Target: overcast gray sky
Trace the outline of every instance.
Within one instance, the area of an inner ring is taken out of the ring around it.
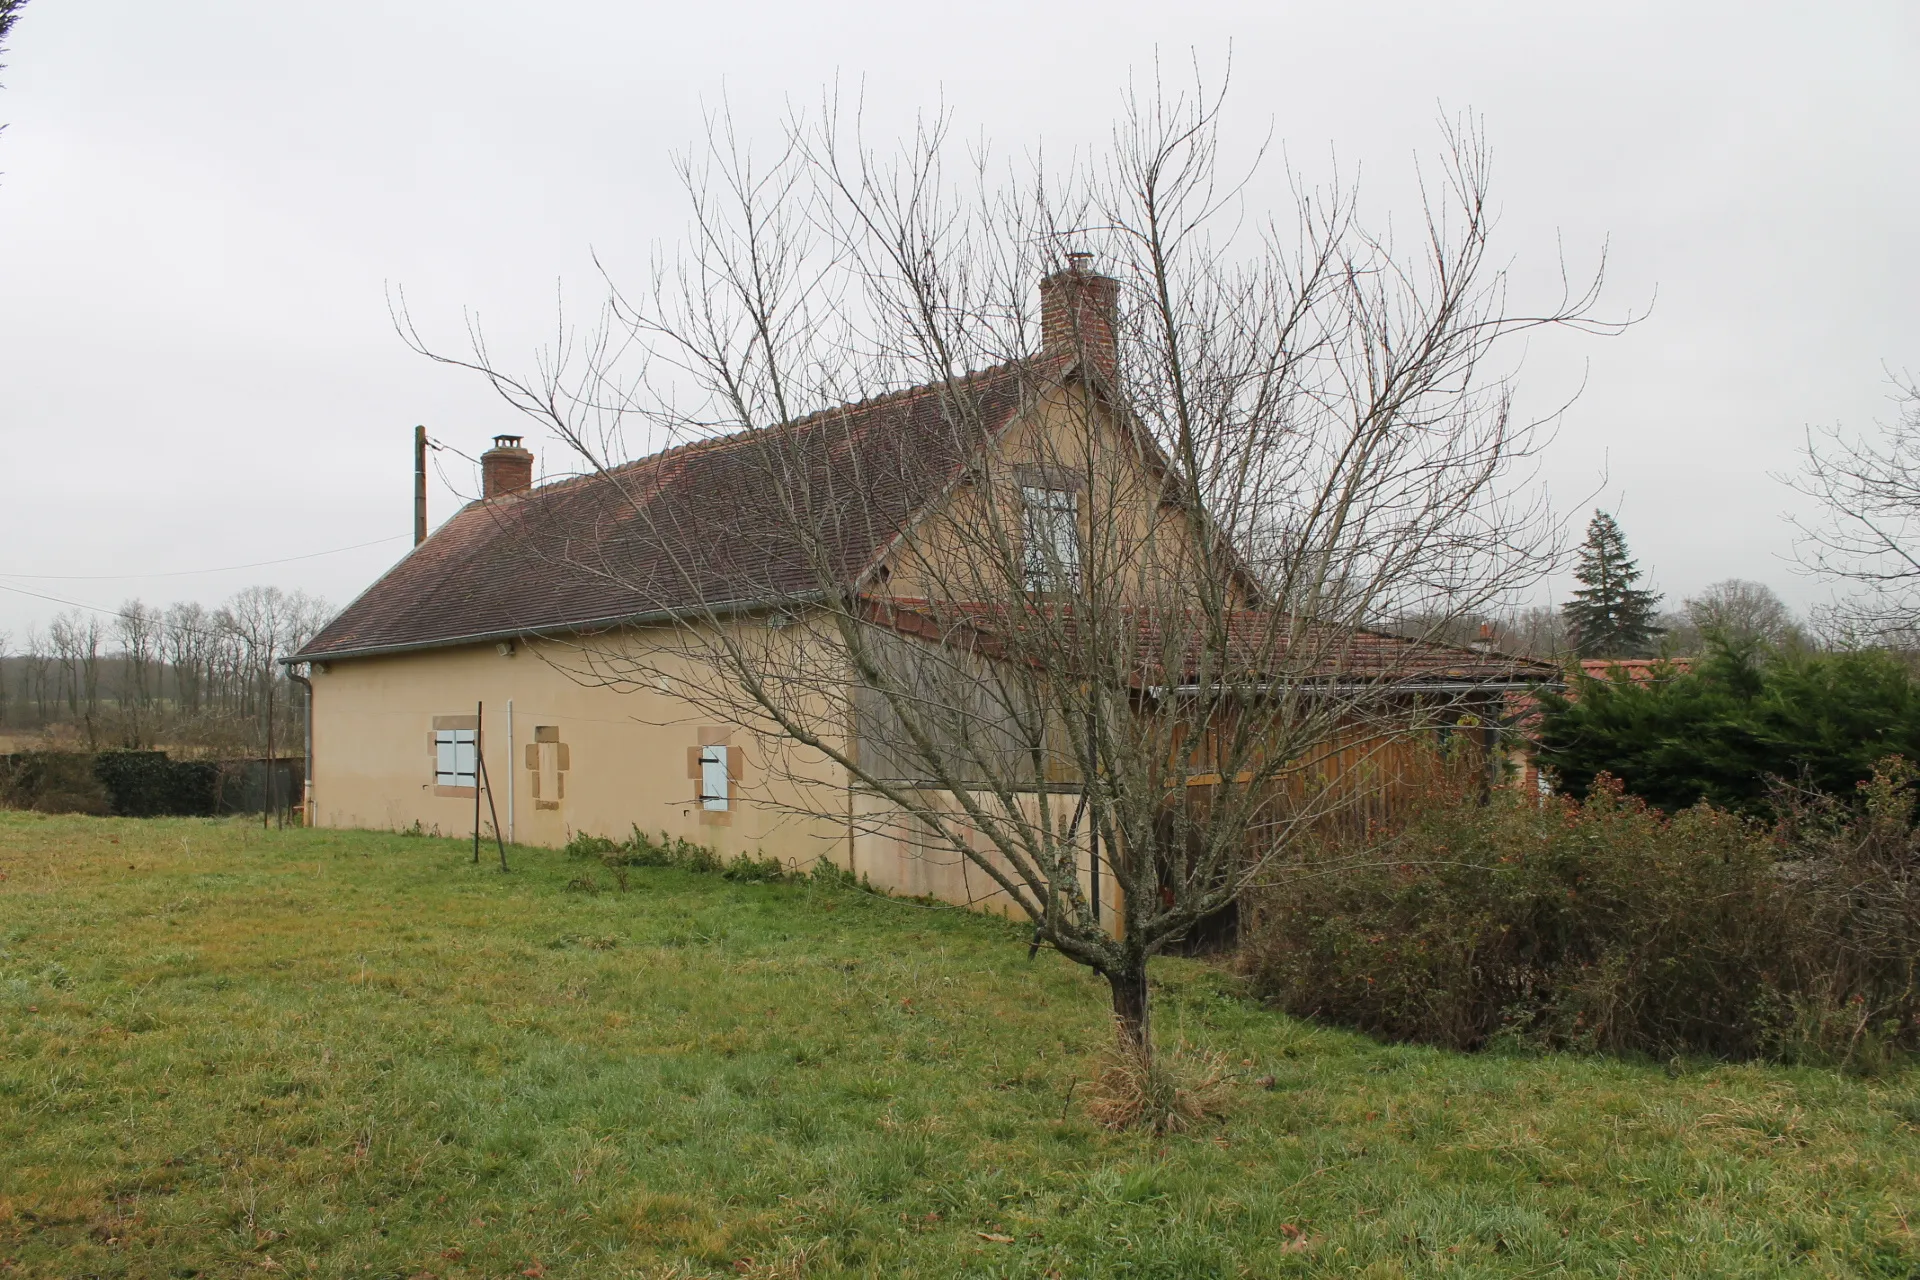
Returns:
[[[641,4],[591,0],[338,0],[320,8],[276,0],[33,0],[15,31],[0,109],[0,572],[0,630],[19,631],[62,607],[17,590],[110,607],[127,598],[217,600],[256,580],[348,600],[407,547],[412,424],[471,453],[521,424],[472,379],[410,355],[389,328],[384,289],[402,284],[425,331],[451,342],[468,307],[483,315],[498,353],[521,353],[550,332],[557,287],[589,300],[594,250],[619,268],[677,240],[685,219],[669,165],[723,94],[743,124],[772,131],[788,99],[812,99],[829,80],[866,85],[870,132],[900,131],[941,102],[1004,152],[1098,142],[1129,77],[1193,55],[1217,70],[1232,49],[1231,137],[1250,145],[1270,130],[1308,175],[1357,166],[1370,209],[1406,213],[1411,157],[1433,148],[1440,113],[1478,112],[1495,152],[1495,195],[1521,301],[1553,284],[1558,243],[1578,267],[1610,239],[1609,311],[1654,310],[1620,339],[1536,338],[1521,374],[1525,404],[1541,409],[1586,380],[1542,475],[1577,527],[1591,493],[1617,512],[1654,585],[1674,599],[1729,575],[1766,580],[1799,605],[1826,594],[1789,570],[1791,493],[1778,484],[1809,422],[1864,428],[1891,415],[1886,370],[1920,369],[1920,4],[1888,3],[1288,3],[767,3]],[[435,523],[476,487],[470,466],[453,458],[431,495]],[[265,567],[193,573],[377,541],[377,545]]]

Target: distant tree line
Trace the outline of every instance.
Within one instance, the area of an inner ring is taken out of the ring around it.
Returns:
[[[0,729],[44,732],[89,748],[161,746],[250,753],[299,743],[305,706],[278,661],[309,639],[333,612],[322,599],[269,586],[253,586],[213,609],[191,601],[159,607],[130,599],[112,616],[76,608],[57,615],[45,628],[31,627],[16,641],[0,633]]]
[[[1856,648],[1864,637],[1837,617],[1821,619],[1820,631],[1831,644],[1820,643],[1807,623],[1766,584],[1739,578],[1723,579],[1684,599],[1678,608],[1659,609],[1663,596],[1639,586],[1642,572],[1630,554],[1621,528],[1609,513],[1596,511],[1577,555],[1573,577],[1579,585],[1563,606],[1540,605],[1487,615],[1483,623],[1463,616],[1436,630],[1431,618],[1404,618],[1395,629],[1464,646],[1483,642],[1499,652],[1558,661],[1589,659],[1695,658],[1707,656],[1715,639],[1754,649],[1762,656],[1777,652],[1801,653],[1825,647]]]

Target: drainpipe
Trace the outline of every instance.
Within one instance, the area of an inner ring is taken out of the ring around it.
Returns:
[[[306,691],[304,739],[303,792],[303,826],[310,827],[314,824],[313,791],[313,714],[314,710],[313,687],[309,677],[293,673],[290,664],[287,671],[290,681],[300,684]]]

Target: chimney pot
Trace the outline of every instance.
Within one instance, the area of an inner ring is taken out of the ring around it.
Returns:
[[[489,499],[526,490],[532,487],[533,454],[521,446],[522,436],[503,434],[494,436],[494,447],[481,455],[483,498]]]
[[[1110,381],[1117,371],[1117,323],[1118,281],[1095,270],[1093,253],[1075,249],[1067,253],[1068,267],[1044,278],[1040,283],[1042,319],[1042,352],[1047,356],[1078,356]]]

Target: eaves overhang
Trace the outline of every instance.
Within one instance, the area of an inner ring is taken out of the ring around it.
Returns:
[[[660,609],[623,613],[604,617],[537,626],[505,628],[413,641],[322,650],[304,650],[277,660],[281,666],[398,655],[518,639],[546,638],[606,631],[623,627],[687,623],[818,603],[824,593],[810,592],[772,598],[756,597],[679,609]]]

